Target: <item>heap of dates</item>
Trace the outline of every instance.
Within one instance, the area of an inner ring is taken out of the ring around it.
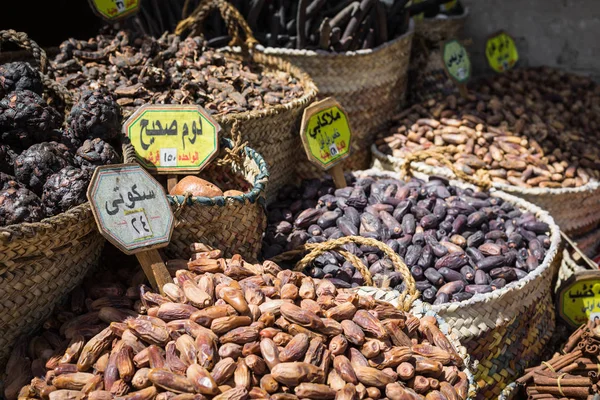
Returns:
[[[418,318],[399,310],[387,303],[337,290],[332,283],[280,268],[275,263],[248,264],[238,256],[223,260],[220,251],[193,244],[192,261],[170,260],[167,265],[175,280],[163,286],[164,295],[157,294],[144,285],[141,273],[127,277],[124,269],[102,272],[74,291],[46,322],[40,334],[16,346],[7,365],[8,385],[4,391],[8,400],[32,398],[48,400],[84,399],[201,399],[232,400],[261,399],[286,400],[309,399],[466,399],[469,385],[463,360],[432,317]]]
[[[158,39],[125,31],[102,34],[88,40],[69,39],[61,44],[59,53],[52,63],[57,80],[66,87],[75,91],[105,87],[117,97],[117,102],[123,109],[124,116],[128,117],[139,107],[145,104],[197,104],[214,114],[232,113],[263,109],[289,102],[303,96],[303,88],[299,81],[288,73],[268,69],[261,65],[208,48],[204,39],[198,37],[182,39],[173,34],[165,34]]]
[[[550,225],[537,219],[533,213],[522,211],[514,205],[488,193],[453,186],[444,178],[432,176],[427,183],[416,178],[407,182],[394,178],[347,175],[349,187],[336,190],[332,180],[307,180],[299,187],[287,186],[281,190],[276,201],[270,205],[268,216],[269,224],[264,238],[263,257],[268,259],[299,248],[306,243],[319,243],[347,236],[361,236],[382,241],[401,257],[410,269],[423,300],[435,304],[467,300],[479,293],[488,293],[524,278],[542,263],[550,244]],[[316,278],[326,278],[342,289],[364,285],[364,279],[359,270],[336,251],[326,251],[315,260],[305,273]],[[369,271],[376,287],[388,286],[403,292],[405,287],[402,275],[379,248],[351,243],[341,246],[360,258]]]

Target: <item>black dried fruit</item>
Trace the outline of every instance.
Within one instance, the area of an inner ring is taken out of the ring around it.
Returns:
[[[39,72],[27,62],[17,61],[0,65],[0,96],[3,96],[7,93],[14,91],[28,90],[41,95],[43,91],[43,86]]]
[[[73,158],[68,149],[65,145],[54,142],[43,142],[45,143],[34,144],[18,156],[15,162],[15,177],[21,182],[25,184],[35,193],[41,195],[43,188],[45,182],[49,176],[59,171],[68,165],[73,165]]]
[[[37,94],[28,90],[11,92],[0,101],[0,138],[2,143],[10,145],[20,149],[26,148],[35,143],[43,142],[49,138],[51,131],[59,127],[62,122],[62,117],[55,109],[51,107]]]
[[[100,89],[93,91],[83,91],[78,101],[73,107],[68,117],[67,122],[74,136],[82,141],[89,138],[100,138],[107,141],[113,140],[119,136],[121,129],[121,110],[114,98],[110,95],[106,89]]]
[[[49,177],[43,187],[42,203],[47,216],[57,215],[70,209],[87,201],[86,192],[93,173],[91,169],[85,168],[81,169],[71,166],[67,166]]]
[[[18,154],[8,145],[4,144],[0,144],[0,172],[8,174],[14,174],[14,162]]]
[[[6,226],[26,222],[37,222],[44,218],[44,213],[41,201],[37,195],[26,188],[9,188],[0,190],[0,226]]]
[[[86,167],[94,168],[103,165],[116,164],[120,162],[120,158],[117,152],[111,145],[100,138],[96,138],[91,140],[85,140],[82,146],[77,149],[75,157],[75,161],[82,167]]]
[[[15,177],[5,173],[1,172],[0,173],[0,190],[2,190],[10,188],[16,188],[14,189],[24,188],[25,186],[16,180]]]

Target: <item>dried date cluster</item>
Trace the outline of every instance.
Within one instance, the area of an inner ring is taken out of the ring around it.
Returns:
[[[29,222],[36,222],[86,202],[85,192],[95,166],[119,162],[119,156],[108,141],[115,139],[120,129],[121,117],[119,107],[112,97],[103,89],[83,93],[69,114],[67,129],[60,129],[63,122],[62,115],[42,98],[43,89],[39,73],[24,61],[0,65],[0,95],[5,94],[0,100],[0,217],[0,226]]]
[[[587,184],[591,178],[600,178],[600,148],[589,143],[600,143],[600,87],[589,79],[548,68],[515,69],[504,75],[480,82],[468,100],[451,96],[439,101],[431,100],[406,110],[395,117],[396,124],[386,136],[377,140],[378,149],[383,153],[401,158],[424,149],[432,149],[446,152],[465,173],[473,174],[478,170],[484,170],[490,175],[493,182],[528,188],[560,188],[577,187]],[[427,164],[438,166],[438,160],[428,159]]]
[[[444,178],[431,177],[427,183],[416,179],[406,182],[395,179],[348,176],[351,186],[335,190],[332,180],[308,180],[299,188],[288,186],[279,193],[277,201],[270,205],[268,217],[269,221],[263,245],[263,256],[267,259],[297,248],[305,243],[318,243],[346,236],[361,236],[382,241],[403,258],[405,264],[409,267],[424,301],[437,304],[467,300],[477,293],[487,293],[523,278],[541,264],[550,245],[548,224],[538,221],[532,213],[522,212],[511,204],[486,193],[450,186]],[[320,255],[306,272],[316,278],[328,278],[338,287],[346,288],[360,286],[365,280],[355,267],[336,251],[328,251]],[[402,276],[378,248],[364,245],[346,244],[344,248],[360,258],[369,269],[376,286],[390,286],[402,291],[404,287]]]
[[[175,35],[164,35],[158,39],[147,36],[140,36],[130,32],[120,31],[114,35],[101,35],[86,41],[71,39],[60,45],[61,52],[54,61],[58,81],[70,89],[95,89],[105,87],[115,94],[126,118],[138,107],[146,103],[161,104],[199,104],[212,113],[219,114],[264,109],[274,105],[287,103],[303,95],[303,88],[295,78],[286,73],[268,70],[259,65],[228,56],[206,47],[206,42],[200,38],[189,38],[182,40]]]
[[[463,360],[454,346],[440,330],[434,317],[419,318],[398,310],[388,303],[337,290],[330,281],[310,278],[301,273],[281,270],[274,263],[248,264],[238,257],[222,260],[220,251],[194,245],[192,261],[172,260],[167,263],[175,282],[164,285],[165,296],[149,291],[138,274],[126,280],[116,277],[125,274],[123,268],[93,278],[72,293],[69,300],[46,321],[41,334],[16,346],[7,364],[8,384],[4,392],[8,400],[31,398],[58,400],[76,399],[107,400],[122,396],[135,399],[208,398],[223,400],[272,399],[276,400],[325,399],[349,400],[389,398],[432,399],[466,399],[469,385]],[[121,281],[132,285],[128,288]]]

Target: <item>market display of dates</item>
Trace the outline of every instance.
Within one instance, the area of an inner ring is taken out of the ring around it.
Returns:
[[[166,263],[175,281],[164,286],[164,297],[148,289],[140,270],[119,268],[101,271],[90,277],[45,321],[43,330],[28,340],[24,339],[16,345],[6,366],[7,382],[5,393],[7,400],[34,398],[55,400],[80,399],[98,400],[118,398],[129,399],[310,399],[467,399],[469,383],[463,360],[452,343],[440,330],[434,316],[418,318],[399,310],[387,303],[339,290],[328,280],[311,278],[301,273],[280,269],[275,263],[249,264],[240,258],[222,259],[220,251],[192,244],[192,260],[171,260]]]
[[[116,150],[121,121],[120,109],[112,96],[104,89],[83,92],[66,117],[42,97],[44,88],[38,71],[26,62],[12,62],[0,66],[0,162],[0,226],[39,221],[44,218],[59,214],[87,201],[86,191],[95,166],[119,163],[121,158]]]
[[[306,243],[319,243],[347,236],[361,236],[382,241],[399,254],[410,269],[423,300],[435,304],[467,300],[477,293],[488,293],[523,278],[542,264],[550,244],[548,224],[537,220],[534,214],[521,211],[513,205],[489,194],[449,185],[446,179],[433,176],[426,182],[416,179],[405,182],[397,179],[348,176],[349,187],[336,190],[331,180],[307,180],[299,187],[288,186],[281,190],[276,201],[270,205],[268,216],[269,223],[264,239],[263,256],[268,259],[298,248]],[[358,270],[335,251],[328,251],[318,257],[306,272],[317,279],[327,278],[339,288],[357,287],[364,283],[364,278]],[[345,244],[344,248],[360,258],[368,268],[376,286],[388,286],[402,291],[404,287],[402,276],[378,248]]]
[[[396,125],[384,136],[377,140],[378,149],[385,154],[400,158],[425,149],[445,152],[467,175],[481,169],[489,174],[493,182],[527,188],[566,188],[579,187],[600,176],[600,147],[590,144],[600,142],[600,87],[590,79],[545,67],[526,69],[516,69],[477,83],[468,100],[451,96],[440,101],[432,100],[402,111],[395,119]],[[427,164],[438,166],[438,160],[430,159]]]
[[[206,41],[200,37],[182,39],[174,34],[164,34],[158,39],[126,31],[102,34],[88,40],[71,39],[61,44],[59,53],[53,62],[57,81],[75,92],[103,87],[113,93],[126,118],[143,104],[197,104],[205,108],[208,112],[218,114],[243,112],[252,110],[267,109],[275,105],[287,103],[304,95],[302,85],[292,76],[287,73],[267,68],[263,65],[236,58],[207,47]]]

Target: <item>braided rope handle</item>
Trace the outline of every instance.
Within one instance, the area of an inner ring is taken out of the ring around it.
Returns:
[[[416,288],[415,281],[409,269],[400,256],[393,251],[389,246],[377,240],[358,236],[349,236],[320,243],[311,243],[303,245],[301,248],[288,252],[284,253],[272,260],[283,260],[309,249],[309,253],[302,258],[296,265],[294,271],[302,271],[307,267],[320,255],[329,250],[335,250],[343,256],[355,266],[362,275],[367,285],[372,286],[373,284],[372,277],[368,269],[357,256],[341,248],[343,245],[351,243],[375,247],[382,251],[392,262],[397,272],[401,273],[406,287],[404,291],[399,295],[398,301],[399,307],[404,311],[410,310],[412,304],[420,295]]]
[[[12,43],[32,53],[33,57],[36,62],[41,73],[44,74],[47,72],[48,62],[45,51],[34,41],[30,39],[26,33],[16,31],[11,29],[9,30],[0,30],[0,43]]]
[[[224,149],[226,154],[220,159],[216,161],[216,164],[220,166],[235,165],[239,166],[243,165],[243,156],[244,148],[248,145],[248,141],[242,141],[242,136],[240,130],[240,120],[236,118],[232,124],[231,135],[231,140],[233,144],[232,149]]]
[[[71,94],[68,89],[56,81],[47,76],[49,66],[46,53],[37,43],[29,38],[26,33],[12,30],[0,30],[0,43],[13,43],[26,50],[32,53],[34,59],[39,69],[40,77],[44,87],[48,89],[58,98],[63,101],[66,106],[65,113],[68,113],[68,110],[74,102]]]
[[[424,161],[430,158],[437,160],[447,168],[459,179],[472,184],[484,190],[489,190],[493,183],[489,175],[482,170],[478,170],[477,175],[470,175],[457,168],[440,149],[439,151],[429,150],[420,150],[408,155],[404,158],[404,162],[400,167],[400,172],[404,178],[412,176],[412,162]]]
[[[202,34],[204,21],[212,10],[216,8],[219,9],[221,15],[226,25],[228,33],[232,38],[229,44],[231,46],[245,44],[248,49],[253,48],[258,42],[254,37],[251,29],[239,11],[233,6],[225,0],[202,0],[196,9],[186,18],[179,22],[175,30],[176,35],[180,35],[189,28],[191,36],[198,36]],[[241,42],[239,29],[241,28],[246,39],[245,42]]]

